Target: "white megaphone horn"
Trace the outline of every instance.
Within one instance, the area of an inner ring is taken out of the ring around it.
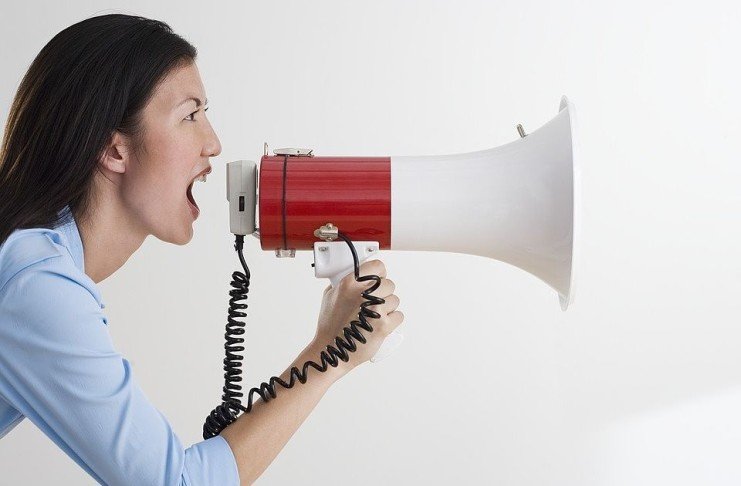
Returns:
[[[252,234],[259,239],[263,250],[274,250],[279,257],[295,256],[295,250],[314,250],[316,276],[330,279],[333,285],[354,269],[352,256],[345,241],[335,241],[338,230],[351,238],[360,261],[376,258],[383,249],[452,252],[484,256],[519,267],[543,281],[557,292],[563,311],[573,302],[578,235],[579,178],[573,104],[563,97],[557,115],[540,128],[527,135],[519,124],[520,138],[508,144],[482,151],[451,155],[388,157],[316,157],[310,149],[281,149],[261,158],[259,174],[254,162],[240,161],[228,163],[227,198],[230,202],[230,226],[233,234]],[[403,338],[396,330],[388,336],[372,361],[378,361],[389,355]],[[255,214],[259,214],[259,230],[255,223]]]

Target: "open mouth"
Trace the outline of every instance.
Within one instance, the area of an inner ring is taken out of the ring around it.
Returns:
[[[186,196],[191,208],[191,211],[194,217],[197,218],[200,212],[200,210],[195,200],[192,192],[193,186],[196,181],[205,182],[206,180],[206,176],[212,171],[210,166],[204,170],[196,177],[192,180],[188,187],[186,191]]]
[[[191,182],[191,183],[188,187],[186,194],[189,202],[197,209],[199,209],[197,204],[194,198],[192,193],[192,189],[194,182]]]
[[[193,181],[188,187],[186,194],[187,198],[190,208],[191,214],[195,220],[199,216],[200,210],[193,196],[192,191]]]

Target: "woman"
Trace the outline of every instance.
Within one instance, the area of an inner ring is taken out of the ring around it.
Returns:
[[[404,320],[381,261],[364,263],[361,272],[383,277],[375,294],[386,302],[372,307],[380,316],[370,320],[375,330],[347,361],[322,373],[310,372],[307,383],[278,391],[278,399],[256,403],[249,415],[243,415],[216,436],[185,449],[165,418],[149,403],[134,380],[129,362],[115,351],[108,333],[103,301],[96,285],[120,268],[149,235],[180,246],[190,241],[197,212],[187,199],[188,186],[211,170],[209,158],[220,154],[221,145],[206,116],[206,95],[195,61],[197,50],[163,23],[139,17],[114,14],[87,19],[60,32],[40,51],[21,83],[10,111],[0,155],[0,438],[26,416],[96,480],[103,484],[170,485],[175,484],[222,485],[249,484],[259,477],[333,383],[375,354],[386,335]],[[316,358],[358,312],[364,285],[349,276],[336,288],[325,289],[315,338],[280,377],[287,380],[291,368]]]

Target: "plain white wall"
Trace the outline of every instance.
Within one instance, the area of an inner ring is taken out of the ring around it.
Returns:
[[[203,418],[220,400],[228,282],[238,266],[226,213],[225,162],[241,158],[259,160],[263,145],[311,147],[320,155],[432,155],[481,150],[515,140],[517,122],[532,131],[555,115],[562,93],[576,103],[579,119],[583,192],[581,260],[576,303],[562,314],[554,293],[534,277],[494,260],[458,254],[387,252],[383,257],[405,313],[406,342],[400,352],[380,364],[362,366],[334,386],[260,480],[258,484],[358,484],[649,485],[740,484],[741,437],[741,193],[739,61],[741,10],[737,2],[374,1],[180,2],[117,1],[19,2],[0,4],[0,114],[3,122],[22,75],[39,50],[56,32],[88,16],[115,11],[163,19],[199,48],[199,65],[211,105],[210,116],[224,148],[207,183],[194,189],[202,210],[191,244],[180,248],[150,238],[120,271],[101,284],[114,343],[132,361],[139,384],[170,421],[186,446],[200,439]],[[282,371],[313,335],[324,282],[313,278],[311,253],[280,261],[249,238],[246,255],[253,276],[249,302],[246,378],[250,387]],[[0,442],[0,484],[89,484],[91,480],[27,420]]]

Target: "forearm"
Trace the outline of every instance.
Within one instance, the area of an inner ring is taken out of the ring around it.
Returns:
[[[307,383],[301,384],[298,380],[292,389],[286,389],[276,383],[276,397],[267,403],[259,399],[254,403],[250,413],[242,415],[233,423],[220,432],[230,446],[235,456],[242,486],[252,484],[267,468],[311,412],[332,384],[345,374],[344,368],[329,368],[324,374],[309,367]],[[300,371],[304,362],[310,359],[319,364],[319,353],[325,349],[323,345],[313,343],[306,347],[286,371],[279,376],[288,383],[291,369],[295,365]]]

